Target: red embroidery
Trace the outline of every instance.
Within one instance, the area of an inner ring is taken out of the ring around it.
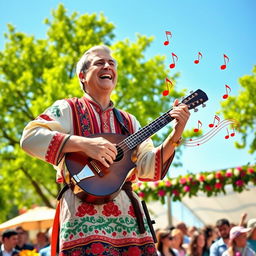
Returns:
[[[140,256],[141,254],[141,250],[137,247],[130,247],[128,250],[128,256]]]
[[[75,215],[81,217],[82,217],[87,214],[90,215],[95,215],[97,212],[94,207],[94,205],[85,203],[82,203],[78,208],[78,213],[77,211]]]
[[[104,252],[104,246],[100,243],[93,243],[91,246],[91,252],[94,254],[99,254]]]
[[[108,217],[112,215],[117,216],[118,216],[122,213],[121,212],[118,208],[119,207],[112,202],[107,203],[106,206],[105,204],[103,208],[104,210],[103,209],[102,214]]]
[[[53,121],[53,119],[49,117],[49,116],[45,114],[43,114],[39,115],[36,119],[36,120],[41,118],[48,121]]]
[[[134,209],[132,205],[130,205],[128,213],[129,215],[135,218],[136,217],[134,211]]]
[[[73,251],[72,250],[71,256],[81,256],[82,254],[82,250],[81,249],[77,249]]]
[[[46,161],[52,164],[56,164],[58,153],[59,150],[62,144],[65,137],[65,135],[60,133],[56,133],[53,137],[48,147],[48,149],[45,158]]]

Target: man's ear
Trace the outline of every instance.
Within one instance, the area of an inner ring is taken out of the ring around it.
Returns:
[[[79,75],[79,79],[83,82],[85,82],[85,76],[83,72],[80,72]]]

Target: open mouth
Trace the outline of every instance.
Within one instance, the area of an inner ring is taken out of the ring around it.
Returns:
[[[112,76],[109,74],[104,74],[100,76],[100,79],[107,79],[112,80]]]

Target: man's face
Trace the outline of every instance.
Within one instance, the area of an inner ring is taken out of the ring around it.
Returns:
[[[90,54],[89,59],[90,60],[90,64],[87,70],[86,74],[84,74],[84,79],[86,91],[92,94],[106,92],[113,92],[111,91],[115,88],[117,81],[117,77],[116,62],[106,51],[102,50],[98,50]]]
[[[217,227],[218,229],[219,234],[223,239],[227,239],[229,238],[229,234],[230,228],[228,225],[225,224]]]
[[[246,233],[240,233],[235,239],[236,246],[238,247],[242,247],[242,248],[246,246],[247,240],[247,238]]]
[[[4,245],[5,243],[6,248],[12,249],[15,248],[16,244],[17,246],[18,240],[18,235],[15,235],[11,236],[9,238],[5,238],[4,241]]]

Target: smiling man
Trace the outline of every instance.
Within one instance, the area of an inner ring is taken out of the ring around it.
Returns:
[[[104,176],[99,178],[98,175],[102,174],[101,169],[108,168],[104,175],[111,173],[111,167],[120,154],[120,148],[103,136],[107,134],[122,135],[132,134],[138,131],[140,126],[136,118],[127,112],[114,108],[114,104],[110,99],[111,94],[117,83],[117,64],[111,55],[110,49],[105,46],[95,46],[88,50],[78,62],[76,71],[81,86],[85,94],[82,98],[74,98],[57,101],[42,114],[28,124],[24,130],[21,142],[22,148],[31,155],[37,157],[54,165],[57,171],[57,181],[68,184],[62,194],[59,205],[59,255],[157,255],[153,239],[146,216],[137,196],[132,190],[131,183],[138,181],[157,181],[164,177],[173,159],[175,148],[178,144],[190,114],[187,106],[175,100],[173,110],[169,113],[175,120],[172,132],[160,146],[155,148],[150,138],[146,139],[136,148],[134,160],[136,165],[128,174],[120,191],[115,197],[100,203],[92,201],[93,195],[87,200],[80,199],[84,192],[76,185],[95,177],[102,182],[100,186],[95,183],[87,184],[97,190],[105,189]],[[67,154],[81,152],[83,156],[76,159],[86,158],[91,159],[82,169],[79,173],[70,178],[65,166]],[[119,177],[118,172],[127,167],[124,165],[114,172],[115,178]],[[53,236],[57,235],[54,229]],[[52,243],[53,252],[55,247]],[[98,135],[92,137],[93,133]]]

